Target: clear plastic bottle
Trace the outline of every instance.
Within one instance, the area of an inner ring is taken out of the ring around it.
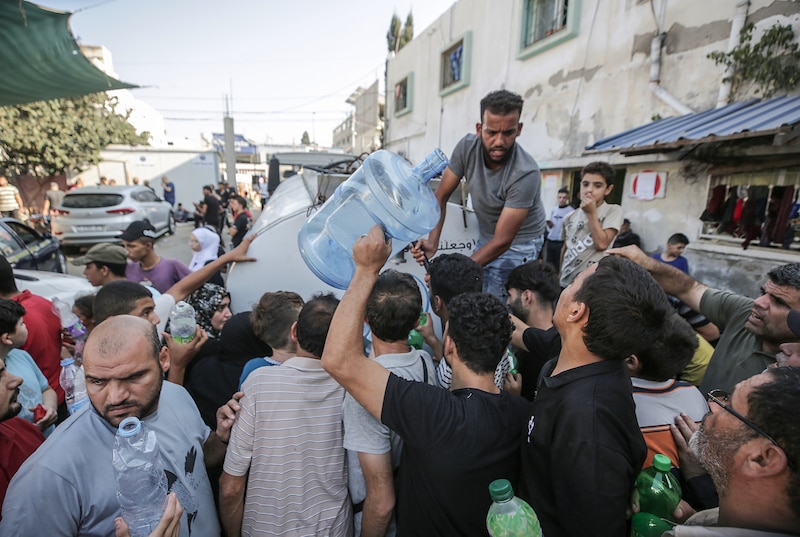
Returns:
[[[632,520],[634,535],[642,537],[659,536],[670,527],[674,511],[681,499],[682,493],[678,479],[670,473],[671,463],[669,458],[661,454],[656,454],[653,461],[653,466],[643,469],[636,478],[635,487],[640,511]]]
[[[178,301],[171,311],[169,319],[170,323],[170,333],[174,341],[178,343],[189,343],[194,337],[196,326],[195,312],[193,307],[189,304],[183,301]]]
[[[74,338],[77,339],[85,338],[87,331],[85,327],[78,317],[72,311],[71,307],[65,302],[57,297],[52,299],[54,313],[60,317],[62,328]]]
[[[491,537],[542,537],[541,525],[536,514],[529,504],[514,495],[513,489],[509,481],[505,479],[499,479],[492,482],[489,486],[489,492],[493,502],[489,509],[486,519],[487,529]]]
[[[352,260],[352,248],[356,240],[376,224],[381,224],[387,237],[393,238],[393,256],[434,228],[438,222],[440,214],[439,206],[428,182],[445,168],[448,162],[444,154],[436,148],[419,166],[412,168],[403,158],[382,149],[369,155],[360,168],[338,187],[331,198],[305,222],[298,235],[298,244],[300,252],[309,269],[325,283],[339,289],[346,289],[355,271],[355,266]]]
[[[62,369],[60,375],[59,382],[65,393],[65,400],[70,414],[73,414],[87,403],[89,402],[83,369],[75,364],[74,358],[65,358],[60,362]]]
[[[116,434],[112,461],[117,484],[117,495],[124,518],[129,528],[131,537],[147,537],[155,528],[164,512],[167,494],[167,481],[160,455],[156,432],[147,429],[137,417],[127,417],[120,423]]]

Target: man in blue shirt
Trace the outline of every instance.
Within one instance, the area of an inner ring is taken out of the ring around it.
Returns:
[[[174,183],[170,182],[166,176],[162,176],[162,185],[164,192],[164,200],[170,203],[174,208],[176,198],[175,195],[175,188]]]

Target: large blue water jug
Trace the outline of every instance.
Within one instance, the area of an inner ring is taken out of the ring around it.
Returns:
[[[437,148],[419,165],[413,168],[402,158],[386,150],[376,151],[367,157],[361,167],[336,189],[332,197],[306,221],[298,235],[299,250],[308,267],[326,284],[339,289],[347,289],[355,271],[355,265],[352,259],[352,248],[356,240],[376,224],[381,225],[387,237],[393,239],[393,255],[434,228],[441,217],[438,203],[428,184],[429,180],[443,171],[448,162],[443,152]]]

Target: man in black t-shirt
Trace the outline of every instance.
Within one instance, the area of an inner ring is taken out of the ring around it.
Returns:
[[[397,476],[397,534],[409,536],[487,536],[485,517],[491,503],[487,487],[494,479],[507,478],[515,485],[519,471],[519,431],[529,404],[520,397],[499,390],[494,382],[494,372],[509,343],[512,327],[506,308],[495,296],[481,293],[466,293],[452,299],[448,305],[450,316],[444,342],[444,358],[452,366],[453,374],[450,391],[425,383],[408,381],[393,374],[363,353],[362,328],[368,298],[382,268],[391,253],[391,242],[386,243],[381,227],[376,226],[355,242],[352,252],[357,270],[332,320],[321,364],[367,411],[404,439],[404,446]]]
[[[247,203],[244,197],[237,195],[230,196],[229,205],[233,218],[233,224],[228,230],[231,237],[231,244],[232,248],[236,247],[240,244],[250,227],[251,222],[246,210],[247,208]]]
[[[550,263],[540,260],[534,260],[513,269],[506,283],[508,294],[508,304],[512,314],[512,321],[515,326],[511,341],[518,361],[519,376],[512,376],[514,385],[521,384],[521,395],[529,401],[533,401],[538,377],[541,369],[545,362],[558,355],[561,349],[561,340],[557,330],[553,324],[554,305],[561,291],[557,271]],[[514,389],[508,384],[505,389]]]
[[[199,214],[202,216],[203,223],[218,230],[220,229],[220,202],[211,185],[207,185],[202,188],[204,197],[200,204],[195,204],[198,209]]]
[[[656,281],[643,269],[629,260],[609,255],[586,269],[561,293],[554,313],[554,324],[561,336],[562,348],[559,357],[544,364],[522,439],[522,471],[519,495],[529,502],[539,517],[544,535],[573,536],[627,536],[626,513],[635,478],[645,461],[646,447],[636,418],[630,380],[623,360],[629,356],[645,352],[654,341],[660,338],[672,309]]]

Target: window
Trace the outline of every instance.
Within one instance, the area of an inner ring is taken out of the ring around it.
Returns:
[[[526,0],[524,13],[525,15],[525,23],[524,46],[528,46],[557,32],[566,28],[568,0]]]
[[[441,66],[440,91],[440,96],[446,95],[465,87],[469,84],[470,80],[471,38],[471,32],[468,32],[454,42],[449,44],[442,52],[440,62]]]
[[[410,112],[413,108],[413,71],[404,78],[395,84],[394,89],[394,114],[396,117],[404,115]]]
[[[519,45],[520,51],[517,59],[524,59],[544,51],[572,38],[578,34],[582,0],[522,0],[522,13]]]
[[[796,249],[800,244],[795,237],[800,230],[799,206],[796,197],[800,189],[800,168],[782,168],[773,170],[760,170],[752,172],[713,176],[706,209],[701,217],[703,224],[703,233],[707,238],[737,240],[744,240],[755,245]]]
[[[26,246],[36,246],[41,240],[41,238],[35,230],[27,226],[16,223],[16,222],[9,221],[5,223],[18,235],[18,236]]]

